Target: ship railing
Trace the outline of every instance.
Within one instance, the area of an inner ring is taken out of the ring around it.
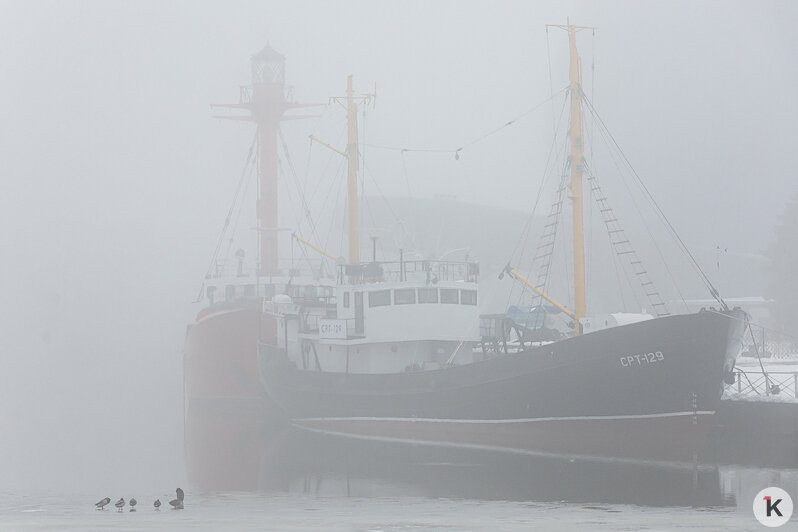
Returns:
[[[482,352],[486,355],[516,353],[535,347],[546,345],[561,338],[561,334],[553,330],[542,328],[532,328],[524,326],[516,322],[505,314],[485,314],[480,316],[480,323],[479,327],[481,340],[480,344]]]
[[[724,396],[729,397],[777,397],[798,399],[798,371],[767,371],[763,373],[761,370],[738,370],[734,370],[734,383],[725,385]]]
[[[277,271],[273,276],[284,277],[332,278],[333,273],[323,260],[315,259],[304,259],[300,260],[279,260],[277,266]],[[259,277],[262,281],[268,277],[261,270],[259,263],[251,263],[233,258],[235,259],[220,259],[215,262],[210,270],[206,275],[206,279],[224,279],[248,277]]]
[[[359,284],[375,282],[422,282],[435,284],[440,281],[450,281],[477,282],[479,275],[479,264],[475,262],[467,262],[420,260],[376,262],[339,265],[338,276],[339,283],[346,284]]]

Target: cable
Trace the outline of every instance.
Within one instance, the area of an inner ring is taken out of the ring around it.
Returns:
[[[525,111],[502,125],[467,142],[454,149],[448,148],[411,148],[390,146],[375,144],[363,144],[366,146],[374,148],[387,150],[409,152],[446,153],[454,154],[457,159],[459,159],[459,152],[497,133],[513,124],[520,119],[538,109],[569,88],[565,87],[544,101]]]
[[[692,264],[712,296],[720,303],[725,311],[730,309],[712,283],[678,233],[656,201],[648,188],[640,177],[606,125],[582,90],[581,95],[601,127],[606,132],[645,194],[648,199],[661,219]]]
[[[232,214],[235,208],[240,193],[247,174],[247,170],[252,162],[258,136],[256,131],[249,149],[247,158],[237,185],[232,202],[229,208],[221,231],[219,236],[206,272],[204,279],[210,278],[213,267],[218,257],[219,252],[227,230],[230,224]],[[205,282],[202,281],[197,298],[197,302],[202,299],[202,294]]]

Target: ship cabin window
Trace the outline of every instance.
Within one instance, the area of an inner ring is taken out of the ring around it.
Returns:
[[[255,296],[256,294],[256,286],[253,284],[249,284],[244,286],[244,296],[250,298]]]
[[[211,305],[213,305],[214,301],[214,293],[217,287],[213,286],[207,286],[206,289],[206,295]]]
[[[461,304],[466,305],[477,305],[477,291],[473,290],[460,290],[460,300]]]
[[[441,303],[446,304],[455,304],[459,303],[459,293],[458,289],[442,288],[440,290],[440,299]]]
[[[394,305],[407,304],[414,304],[416,301],[416,293],[415,289],[410,288],[408,289],[398,289],[394,290]]]
[[[377,291],[368,292],[368,297],[369,307],[386,306],[391,304],[391,290],[379,290]]]
[[[350,293],[348,292],[344,292],[343,295],[343,307],[345,308],[349,308],[350,306]]]
[[[236,287],[233,285],[227,285],[225,288],[225,300],[227,301],[231,301],[235,299],[236,291]]]
[[[424,303],[438,303],[438,292],[437,288],[418,288],[418,302],[423,304]]]

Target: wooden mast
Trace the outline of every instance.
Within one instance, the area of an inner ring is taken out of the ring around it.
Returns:
[[[569,36],[570,59],[569,76],[570,110],[570,121],[569,134],[570,148],[569,161],[571,173],[570,188],[572,204],[573,224],[574,293],[574,308],[575,334],[580,334],[581,330],[580,321],[586,314],[586,292],[583,205],[584,135],[582,108],[581,63],[576,44],[576,34],[578,30],[595,28],[571,25],[569,18],[566,25],[551,25],[567,31]]]
[[[347,121],[348,139],[346,152],[348,160],[347,187],[348,193],[348,228],[349,264],[359,263],[359,210],[357,186],[357,181],[359,164],[358,147],[357,106],[353,91],[353,77],[350,73],[347,79]]]
[[[348,160],[347,184],[348,222],[348,258],[351,265],[359,262],[359,208],[358,185],[359,155],[358,126],[357,121],[358,101],[366,105],[376,100],[376,87],[374,93],[355,96],[353,88],[353,75],[347,76],[347,91],[345,97],[332,97],[331,100],[335,101],[344,107],[347,112],[347,146],[344,153],[329,144],[311,136],[311,139],[318,142],[332,150],[345,156]]]
[[[579,320],[586,315],[586,292],[584,238],[583,205],[583,195],[582,191],[584,151],[583,124],[581,100],[581,66],[576,44],[576,28],[568,22],[568,27],[570,51],[570,67],[569,71],[570,91],[570,103],[571,121],[569,130],[570,144],[571,190],[573,221],[574,293],[574,309],[575,329],[576,335],[582,331]]]

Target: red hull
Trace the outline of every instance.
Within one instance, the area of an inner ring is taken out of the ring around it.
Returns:
[[[187,472],[191,484],[201,489],[245,490],[258,488],[258,465],[272,434],[279,429],[278,417],[260,384],[257,360],[258,338],[273,341],[276,328],[275,320],[261,316],[259,300],[246,305],[220,310],[206,309],[198,315],[197,322],[187,329],[184,354],[184,379],[186,403],[184,443]]]
[[[201,313],[196,323],[188,327],[185,341],[184,364],[185,392],[188,399],[221,397],[228,398],[263,397],[263,392],[259,379],[257,356],[258,338],[271,343],[275,341],[276,322],[267,316],[261,316],[259,303],[255,301],[252,306],[221,310],[211,314]]]

